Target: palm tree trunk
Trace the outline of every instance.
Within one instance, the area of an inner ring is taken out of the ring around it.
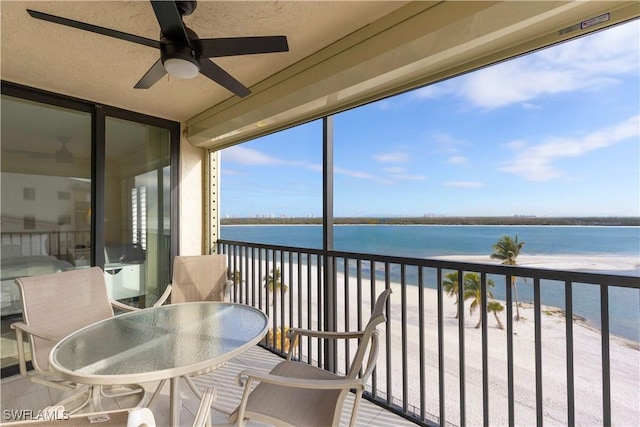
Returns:
[[[499,329],[504,330],[504,326],[497,314],[498,313],[494,311],[494,315],[496,320],[498,324]]]
[[[515,276],[511,278],[513,288],[514,290],[514,294],[516,309],[516,318],[515,316],[516,321],[522,320],[521,319],[521,318],[519,310],[519,305],[517,287],[516,280]]]

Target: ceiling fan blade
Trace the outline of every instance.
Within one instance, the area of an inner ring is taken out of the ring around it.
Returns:
[[[134,87],[136,89],[147,89],[151,87],[167,73],[163,65],[161,60],[159,59],[154,64],[146,73]]]
[[[49,159],[53,158],[53,154],[40,152],[32,151],[17,149],[8,149],[7,152],[20,155],[24,155],[34,159]]]
[[[135,35],[126,33],[119,31],[90,24],[85,23],[45,13],[27,9],[27,11],[31,17],[42,20],[67,26],[107,36],[155,48],[160,48],[160,43],[158,41]]]
[[[244,98],[252,92],[220,67],[207,59],[202,59],[200,62],[200,73],[224,87],[238,96]]]
[[[201,56],[206,58],[230,56],[241,55],[280,52],[287,52],[289,49],[286,36],[266,36],[262,37],[242,37],[224,38],[202,39],[198,40],[201,46]]]
[[[174,1],[151,1],[152,6],[157,19],[160,26],[162,35],[168,38],[173,42],[182,44],[188,46],[190,45],[188,36],[180,14]]]

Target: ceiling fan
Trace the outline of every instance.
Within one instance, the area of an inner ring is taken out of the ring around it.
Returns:
[[[27,9],[31,17],[155,48],[160,49],[160,57],[134,87],[138,89],[148,89],[167,74],[181,78],[194,78],[200,73],[242,98],[251,94],[249,89],[208,58],[264,53],[285,52],[289,50],[286,36],[237,37],[202,39],[184,24],[182,16],[187,16],[194,12],[197,6],[197,1],[150,1],[160,27],[160,37],[159,41],[119,31]]]
[[[58,141],[60,141],[62,145],[54,154],[56,163],[60,163],[69,164],[73,163],[74,157],[72,152],[68,148],[66,144],[70,141],[70,137],[66,136],[57,136]]]
[[[70,141],[71,138],[67,136],[56,136],[56,139],[61,143],[61,147],[53,153],[14,149],[8,149],[8,152],[27,156],[33,159],[54,159],[56,163],[63,164],[72,164],[74,160],[74,155],[69,149],[66,144]]]

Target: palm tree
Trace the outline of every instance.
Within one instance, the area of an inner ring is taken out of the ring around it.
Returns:
[[[272,303],[273,305],[273,298],[275,298],[275,292],[281,291],[286,293],[288,289],[288,285],[281,283],[281,273],[279,267],[274,270],[272,269],[269,275],[265,279],[265,289],[269,292],[273,292]]]
[[[228,287],[229,288],[225,289],[225,295],[228,289],[230,299],[234,299],[233,298],[235,291],[237,285],[240,285],[245,282],[242,278],[242,274],[241,271],[235,270],[233,272],[229,271],[228,274],[228,279],[233,283],[228,283]]]
[[[503,312],[504,308],[500,302],[496,301],[491,301],[490,303],[489,301],[487,308],[488,312],[493,312],[499,328],[500,329],[504,330],[504,326],[499,317],[498,318],[498,313]]]
[[[496,259],[501,260],[503,265],[516,265],[516,259],[525,243],[526,242],[518,242],[518,238],[516,234],[515,240],[510,237],[505,235],[500,238],[497,243],[493,245],[494,253],[490,255],[490,259]],[[511,279],[511,285],[514,289],[516,308],[516,320],[520,321],[521,317],[519,311],[518,295],[517,291],[516,278],[512,276]]]
[[[443,281],[443,285],[444,289],[447,293],[448,296],[455,298],[455,303],[457,307],[456,314],[455,318],[458,319],[461,308],[459,304],[458,295],[458,271],[455,272],[447,273]]]
[[[484,304],[485,298],[482,294],[481,280],[479,274],[475,273],[467,273],[464,277],[464,300],[472,299],[470,307],[470,315],[473,315],[476,309],[480,308]],[[493,295],[489,288],[495,286],[493,280],[489,279],[486,284],[487,285],[486,294],[493,299]],[[480,318],[475,328],[480,328],[482,323],[482,311],[480,311]]]
[[[228,278],[234,282],[234,284],[239,284],[244,283],[244,280],[242,279],[242,275],[241,271],[235,270],[233,272],[229,272],[228,276],[230,277]]]

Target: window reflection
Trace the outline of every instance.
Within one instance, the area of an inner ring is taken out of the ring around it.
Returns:
[[[1,188],[2,192],[1,217],[1,309],[3,319],[21,315],[21,299],[13,278],[62,271],[89,264],[90,257],[91,149],[91,118],[90,114],[2,95]]]

